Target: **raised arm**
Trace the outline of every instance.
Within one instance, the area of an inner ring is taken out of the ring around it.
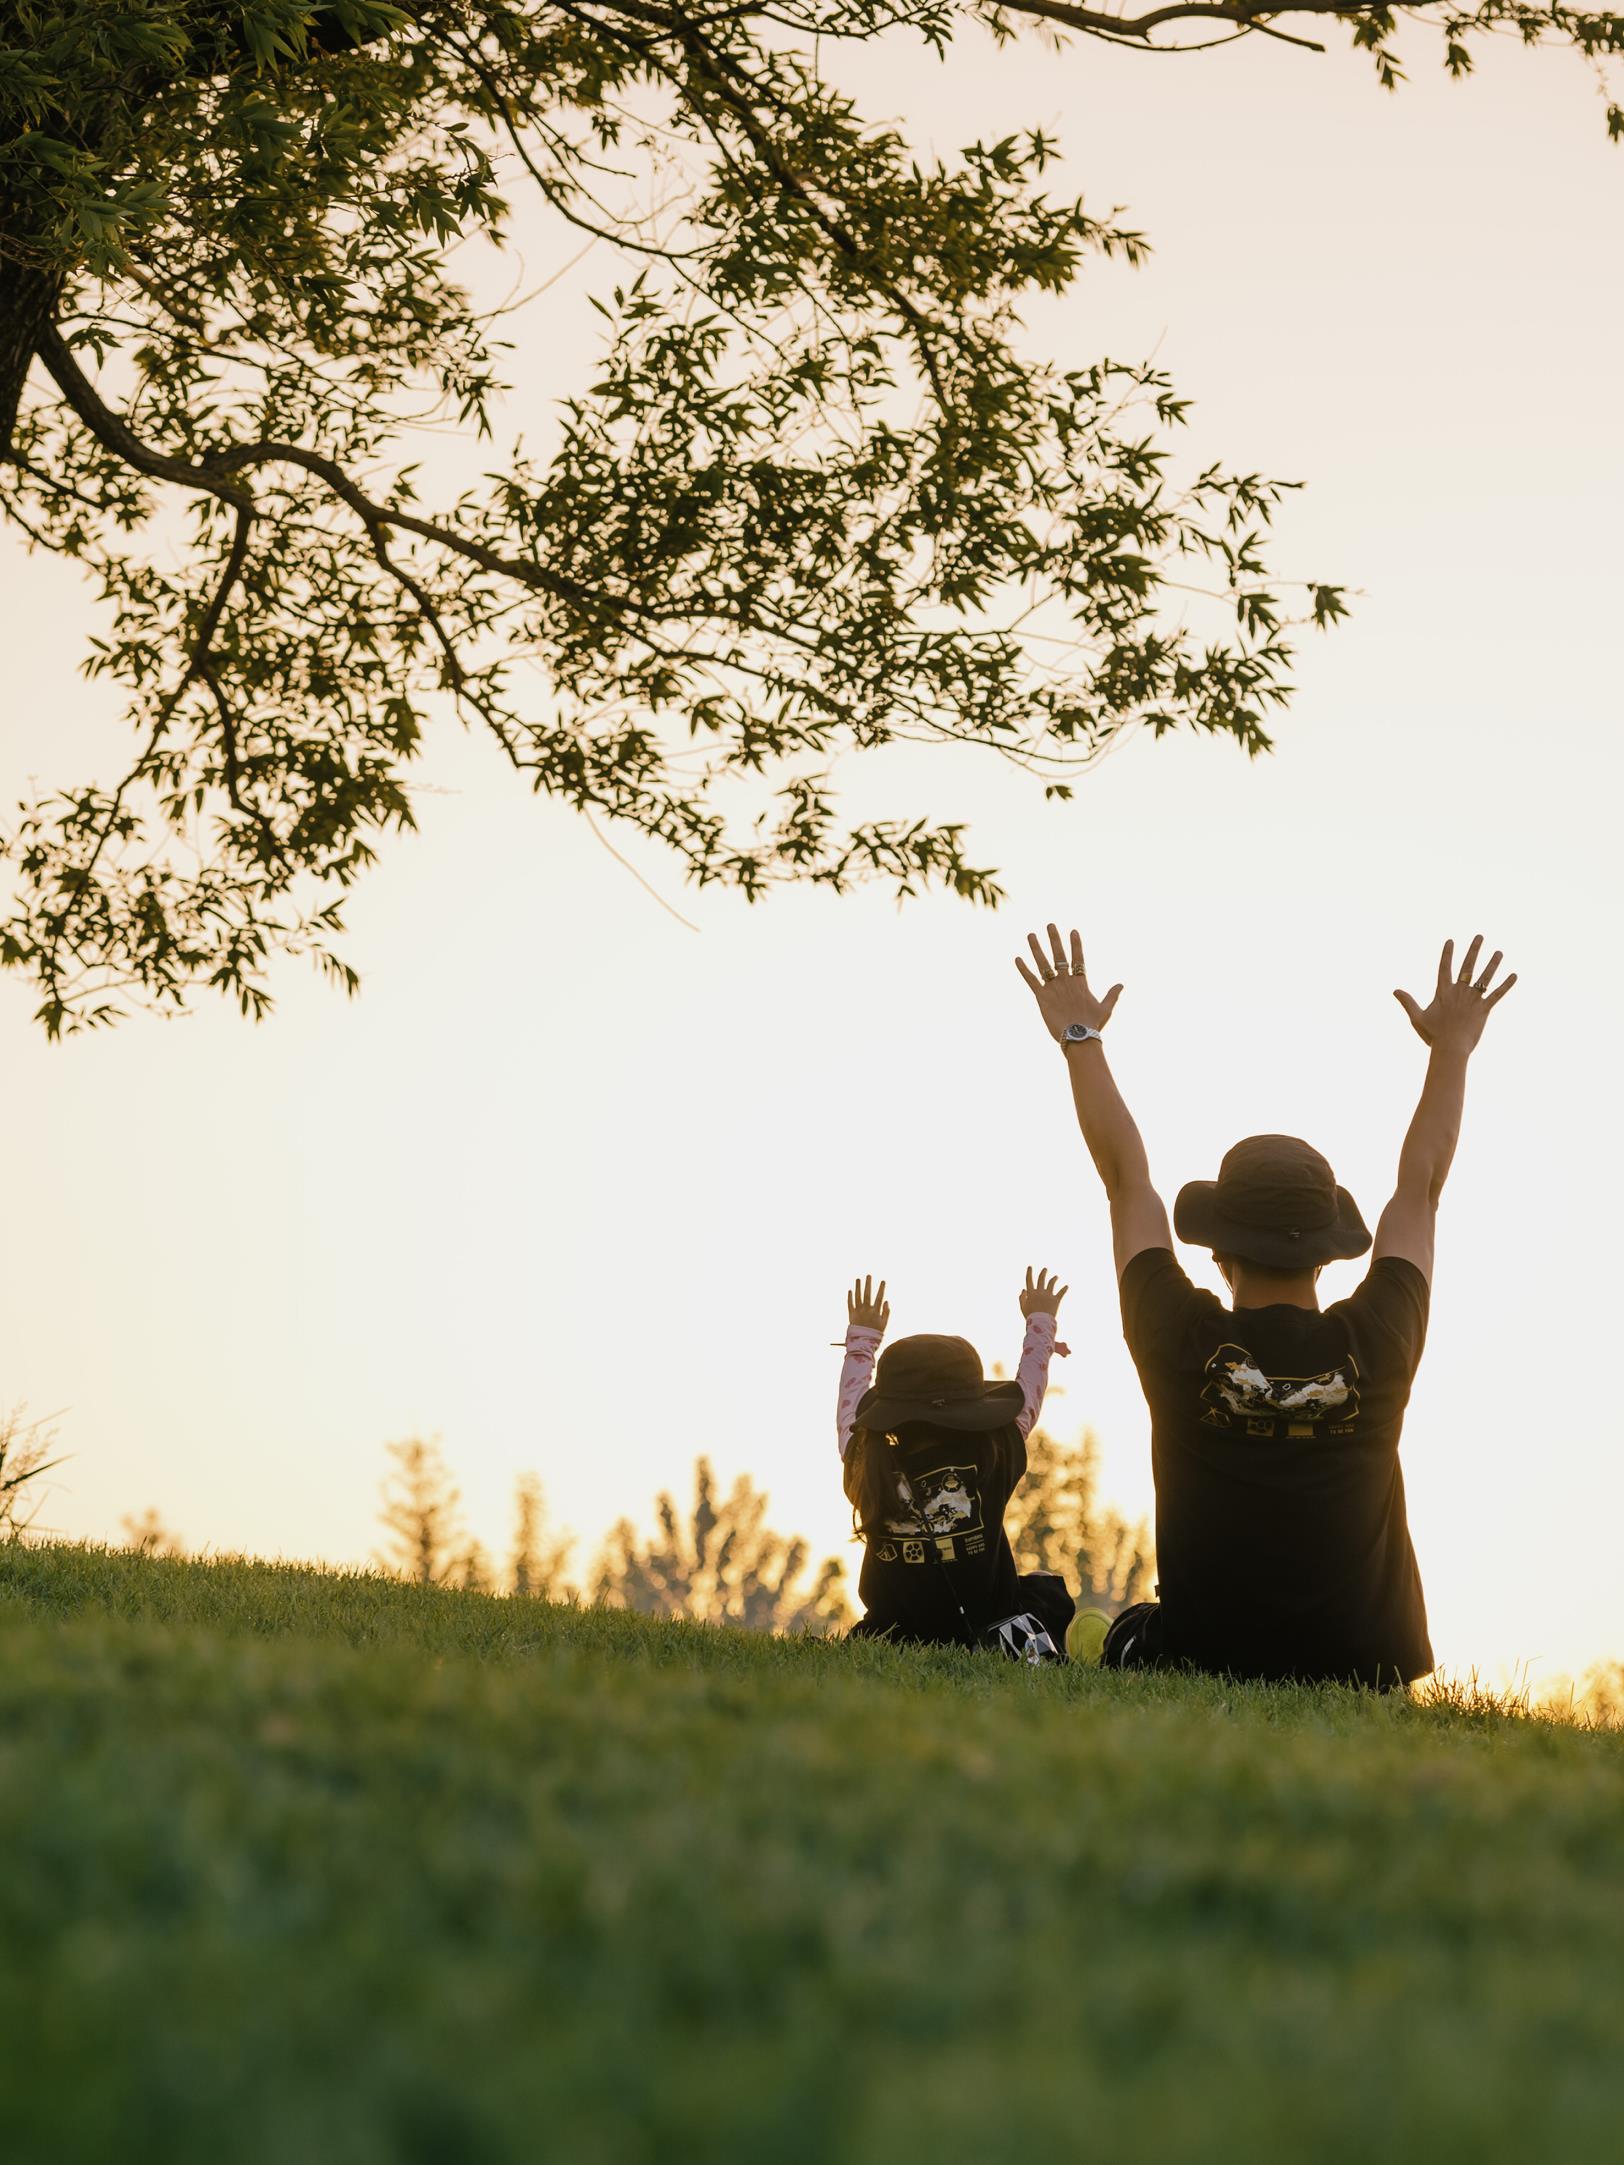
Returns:
[[[1434,996],[1425,1009],[1406,991],[1394,994],[1431,1053],[1419,1101],[1402,1146],[1395,1192],[1381,1215],[1375,1236],[1374,1259],[1393,1256],[1409,1260],[1431,1281],[1437,1207],[1459,1138],[1468,1062],[1481,1037],[1489,1012],[1517,980],[1513,972],[1493,991],[1489,989],[1503,957],[1498,950],[1474,978],[1483,939],[1473,938],[1457,975],[1452,940],[1443,949]]]
[[[837,1444],[840,1456],[844,1460],[853,1430],[856,1408],[869,1385],[890,1312],[883,1278],[876,1289],[872,1276],[857,1279],[847,1298],[848,1323],[844,1346],[844,1356],[837,1392]]]
[[[1055,924],[1047,926],[1050,947],[1047,954],[1035,934],[1027,936],[1036,970],[1017,957],[1016,966],[1033,993],[1049,1033],[1063,1048],[1069,1071],[1075,1109],[1085,1143],[1105,1188],[1111,1214],[1115,1260],[1119,1276],[1134,1256],[1147,1249],[1173,1246],[1166,1207],[1152,1185],[1143,1140],[1108,1068],[1100,1035],[1123,988],[1114,985],[1102,1000],[1094,997],[1087,983],[1080,933],[1071,931],[1068,951]],[[1067,1039],[1067,1029],[1086,1031],[1088,1035]]]
[[[1065,1353],[1070,1350],[1057,1344],[1059,1306],[1069,1288],[1059,1284],[1056,1275],[1041,1269],[1035,1275],[1029,1265],[1019,1303],[1026,1326],[1017,1377],[1023,1392],[1023,1405],[1015,1424],[1023,1441],[1028,1437],[1040,1413],[1046,1393],[1051,1360],[1056,1352]]]

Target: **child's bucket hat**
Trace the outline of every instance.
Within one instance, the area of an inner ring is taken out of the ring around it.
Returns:
[[[880,1355],[874,1383],[855,1408],[854,1426],[877,1433],[892,1433],[910,1423],[924,1423],[961,1432],[984,1433],[1013,1423],[1024,1406],[1024,1392],[1018,1381],[986,1382],[976,1348],[960,1337],[920,1334],[897,1340]]]

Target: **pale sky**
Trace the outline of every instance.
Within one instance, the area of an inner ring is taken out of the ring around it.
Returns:
[[[505,1544],[514,1475],[532,1467],[585,1546],[708,1453],[771,1490],[774,1522],[849,1556],[831,1426],[845,1283],[860,1269],[891,1279],[894,1328],[964,1331],[989,1361],[1014,1359],[1022,1268],[1046,1262],[1072,1281],[1048,1426],[1100,1431],[1107,1495],[1133,1513],[1151,1507],[1146,1418],[1119,1333],[1105,1209],[1073,1124],[1063,1070],[1010,963],[1029,923],[1078,921],[1102,975],[1126,980],[1110,1052],[1168,1198],[1243,1132],[1283,1128],[1316,1140],[1373,1219],[1385,1198],[1425,1058],[1390,993],[1428,984],[1443,937],[1483,931],[1522,974],[1480,1052],[1440,1232],[1432,1334],[1405,1431],[1411,1514],[1441,1662],[1495,1679],[1526,1663],[1537,1681],[1623,1651],[1624,1414],[1611,1394],[1618,1144],[1616,597],[1621,564],[1624,163],[1578,64],[1509,50],[1454,89],[1416,39],[1411,86],[1384,98],[1361,61],[1257,43],[1180,59],[968,43],[944,71],[895,41],[858,71],[868,106],[942,148],[1043,123],[1097,210],[1122,203],[1156,246],[1146,271],[1096,268],[1031,327],[1063,360],[1156,355],[1196,406],[1188,453],[1311,483],[1282,522],[1278,564],[1362,589],[1349,626],[1303,645],[1298,695],[1265,762],[1195,741],[1131,742],[1056,807],[1026,779],[969,750],[864,759],[846,777],[854,805],[965,816],[1011,897],[996,916],[951,901],[784,894],[762,907],[685,892],[669,862],[617,839],[698,933],[665,914],[571,815],[525,795],[484,745],[445,729],[423,768],[422,836],[393,845],[350,911],[365,991],[353,1005],[286,965],[277,1017],[256,1031],[220,1007],[49,1048],[30,1023],[30,988],[0,980],[11,1162],[0,1286],[0,1401],[60,1414],[65,1466],[45,1517],[65,1534],[104,1537],[150,1503],[193,1545],[352,1561],[370,1554],[387,1440],[438,1434],[484,1541]],[[0,796],[106,769],[116,707],[76,672],[97,613],[71,568],[28,559],[2,540],[8,679]],[[580,378],[588,333],[555,301],[517,322],[533,413]],[[535,225],[522,238],[530,274],[574,251]]]

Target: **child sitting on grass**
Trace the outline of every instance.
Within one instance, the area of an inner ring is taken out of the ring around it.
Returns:
[[[858,1590],[866,1612],[853,1634],[937,1644],[993,1646],[1030,1663],[1061,1660],[1074,1602],[1057,1574],[1018,1574],[1002,1520],[1008,1500],[1027,1469],[1026,1439],[1041,1407],[1056,1343],[1058,1306],[1066,1291],[1049,1273],[1028,1270],[1019,1300],[1027,1328],[1016,1380],[987,1383],[976,1350],[962,1338],[917,1334],[897,1341],[874,1363],[889,1317],[885,1283],[860,1278],[847,1298],[848,1324],[838,1398],[837,1427],[845,1488],[865,1550]]]

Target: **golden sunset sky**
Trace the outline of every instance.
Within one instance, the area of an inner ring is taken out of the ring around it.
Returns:
[[[1349,626],[1302,642],[1299,696],[1258,764],[1225,745],[1132,740],[1055,807],[1030,780],[968,750],[866,757],[845,776],[853,806],[965,816],[1010,896],[995,916],[947,899],[692,896],[653,850],[617,842],[697,931],[663,911],[579,821],[516,787],[492,749],[446,725],[422,768],[421,835],[393,845],[351,909],[357,1004],[284,966],[276,1017],[256,1030],[220,1007],[50,1048],[30,1023],[31,989],[0,982],[8,1135],[0,1401],[59,1416],[65,1465],[44,1517],[65,1535],[116,1538],[120,1515],[155,1504],[191,1545],[350,1561],[370,1555],[386,1441],[441,1436],[479,1536],[501,1549],[515,1473],[533,1467],[584,1546],[709,1454],[771,1490],[774,1522],[838,1549],[848,1534],[831,1433],[845,1282],[860,1269],[890,1278],[896,1330],[964,1331],[990,1362],[1015,1358],[1022,1268],[1045,1262],[1072,1281],[1047,1426],[1100,1431],[1107,1495],[1134,1513],[1151,1507],[1146,1418],[1119,1332],[1106,1216],[1053,1051],[1010,961],[1029,923],[1078,922],[1103,980],[1126,980],[1109,1048],[1167,1197],[1246,1131],[1281,1128],[1317,1141],[1375,1221],[1425,1059],[1390,993],[1428,985],[1442,939],[1483,931],[1522,975],[1480,1052],[1440,1231],[1432,1334],[1405,1432],[1412,1521],[1442,1663],[1543,1679],[1624,1650],[1624,1406],[1613,1396],[1619,1183],[1619,605],[1624,458],[1624,161],[1578,62],[1506,49],[1458,88],[1410,34],[1411,85],[1386,98],[1361,59],[1259,43],[1179,58],[965,42],[944,68],[895,40],[849,69],[869,108],[943,149],[1042,123],[1096,210],[1122,204],[1156,247],[1145,271],[1093,266],[1030,330],[1064,362],[1155,354],[1195,404],[1186,453],[1309,482],[1281,523],[1276,564],[1360,589]],[[110,770],[121,744],[115,698],[77,675],[97,609],[73,568],[28,557],[0,539],[7,655],[0,798]],[[618,274],[601,253],[513,320],[513,418],[533,428],[588,367],[594,333],[582,296]],[[518,235],[530,282],[576,250],[534,219]],[[435,451],[473,476],[492,460],[472,442]]]

